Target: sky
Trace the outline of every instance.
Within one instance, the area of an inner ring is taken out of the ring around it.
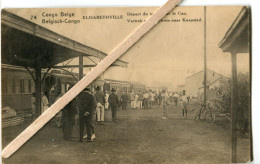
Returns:
[[[197,72],[203,70],[204,42],[204,7],[178,7],[171,12],[164,20],[180,19],[184,18],[189,19],[202,19],[198,22],[162,22],[157,25],[143,37],[120,58],[129,63],[127,68],[117,67],[111,67],[103,74],[103,78],[132,81],[138,81],[151,86],[159,84],[174,88],[178,85],[185,83],[185,78]],[[150,8],[131,8],[119,7],[117,8],[91,8],[57,9],[11,9],[12,12],[49,29],[53,31],[89,46],[102,51],[108,54],[125,38],[135,29],[141,24],[139,23],[128,23],[128,19],[134,20],[145,19],[150,15],[142,16],[144,12],[150,13],[157,9],[156,7]],[[207,55],[207,64],[208,68],[226,76],[230,76],[231,72],[231,57],[229,53],[223,53],[218,45],[233,22],[241,10],[241,6],[231,6],[227,7],[207,7],[206,13]],[[58,13],[67,12],[75,13],[74,19],[81,19],[80,24],[52,25],[42,24],[43,13]],[[237,59],[238,72],[249,72],[249,54],[238,54]],[[97,15],[123,15],[124,19],[105,20],[90,19],[82,21],[82,16],[95,16]],[[30,15],[36,15],[38,20],[30,20]],[[130,13],[141,13],[141,16],[129,16]],[[91,63],[90,59],[84,59],[84,64]],[[70,63],[73,64],[79,63],[77,58]],[[84,69],[86,74],[90,69]],[[100,60],[92,58],[97,62]]]

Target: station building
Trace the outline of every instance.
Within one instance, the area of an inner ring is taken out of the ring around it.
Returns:
[[[185,80],[185,86],[186,94],[192,97],[197,98],[201,93],[202,95],[203,89],[200,88],[203,88],[204,84],[204,70],[201,71],[196,73],[192,75],[187,77]],[[215,87],[219,85],[221,80],[222,79],[226,79],[228,78],[224,76],[209,69],[207,69],[207,80],[206,85],[207,83],[207,89],[210,89],[210,87]]]

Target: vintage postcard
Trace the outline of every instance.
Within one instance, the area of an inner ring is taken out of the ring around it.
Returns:
[[[133,164],[152,163],[158,164],[165,163],[206,163],[245,163],[253,160],[252,147],[251,104],[251,11],[249,6],[198,6],[194,7],[177,7],[170,12],[162,19],[121,57],[117,60],[99,77],[66,106],[14,154],[8,158],[2,158],[2,162],[6,164],[33,163],[61,163],[65,164],[80,163],[118,164],[125,163]],[[99,63],[120,43],[142,23],[146,21],[157,8],[153,7],[117,7],[113,8],[67,8],[3,9],[1,13],[1,68],[2,150],[50,106],[56,101]]]

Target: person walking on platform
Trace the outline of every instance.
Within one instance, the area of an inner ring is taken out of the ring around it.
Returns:
[[[94,111],[96,107],[96,103],[95,98],[90,92],[90,88],[85,88],[84,91],[79,94],[78,99],[79,118],[80,126],[80,137],[79,141],[82,142],[83,142],[84,127],[86,126],[87,132],[87,141],[89,142],[93,142],[93,139],[91,139],[92,134],[95,134],[94,129],[93,117]]]
[[[117,120],[117,113],[119,101],[118,97],[115,92],[116,92],[116,91],[113,87],[112,92],[109,96],[109,99],[108,100],[111,107],[112,115],[112,119],[115,123]]]
[[[104,116],[105,112],[104,108],[105,102],[105,97],[103,93],[102,92],[101,90],[100,92],[100,88],[101,87],[97,86],[95,96],[97,104],[96,106],[97,120],[99,125],[104,125]]]
[[[76,98],[73,100],[63,108],[62,113],[61,122],[63,126],[62,125],[63,130],[63,134],[64,140],[72,140],[72,137],[73,127],[75,124],[75,116],[77,113],[77,98]],[[69,90],[71,88],[70,86]]]

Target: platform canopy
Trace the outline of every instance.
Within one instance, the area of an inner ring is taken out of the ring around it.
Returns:
[[[248,7],[243,7],[241,11],[231,26],[226,33],[224,37],[219,44],[219,46],[223,51],[224,52],[243,53],[249,53],[249,47],[250,41],[249,43],[250,37],[250,29],[248,28],[251,28],[250,24],[250,20],[249,16],[250,16],[249,12],[250,12]]]
[[[2,39],[2,48],[1,52],[2,56],[2,63],[7,64],[34,68],[37,66],[43,68],[50,68],[69,59],[81,56],[90,56],[102,59],[108,55],[96,49],[83,44],[49,30],[41,26],[31,22],[23,18],[2,9],[1,35]],[[127,67],[128,63],[121,60],[116,60],[113,65],[118,66]]]

